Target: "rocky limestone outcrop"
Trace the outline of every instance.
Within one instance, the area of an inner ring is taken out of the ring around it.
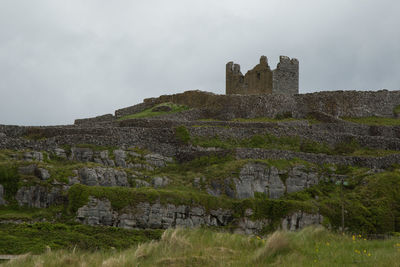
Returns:
[[[307,170],[305,166],[299,165],[287,170],[281,170],[273,166],[267,166],[265,163],[251,162],[242,167],[239,173],[238,178],[226,179],[222,182],[220,181],[212,180],[209,187],[207,188],[207,192],[212,195],[218,196],[224,193],[229,197],[242,199],[247,198],[253,198],[256,192],[262,193],[273,200],[281,197],[286,193],[297,192],[316,184],[319,182],[319,178],[316,172]]]
[[[40,152],[34,151],[30,151],[32,152],[25,152],[23,155],[23,159],[26,161],[38,161],[42,162],[43,160],[43,154]]]
[[[103,150],[105,151],[96,151],[94,152],[94,156],[93,161],[100,164],[107,166],[115,167],[115,163],[114,160],[110,159],[109,156],[109,151],[107,150]]]
[[[323,217],[319,214],[314,214],[306,213],[302,211],[297,211],[283,219],[281,224],[281,228],[284,230],[295,231],[295,230],[299,230],[307,226],[314,225],[320,225],[322,221]]]
[[[152,179],[152,186],[155,188],[159,188],[167,186],[170,182],[170,180],[166,177],[161,177],[157,176]]]
[[[53,151],[56,156],[60,158],[67,159],[67,155],[64,149],[59,148],[55,148]]]
[[[0,183],[0,206],[5,205],[6,205],[6,202],[4,198],[4,189],[2,185]]]
[[[69,160],[73,160],[83,162],[92,162],[93,160],[93,150],[89,148],[72,147],[71,149],[71,153],[69,157]]]
[[[35,175],[42,180],[46,180],[50,178],[51,177],[49,171],[47,169],[41,168],[36,168],[35,171]]]
[[[159,154],[153,153],[152,153],[144,156],[145,159],[147,163],[155,167],[165,167],[167,163],[171,163],[173,161],[172,158],[168,157],[165,157]]]
[[[62,204],[65,200],[62,194],[61,189],[54,187],[50,189],[42,186],[37,185],[35,186],[24,186],[19,189],[16,194],[15,198],[17,201],[19,206],[25,206],[37,208],[47,208],[52,205],[57,204]]]
[[[24,175],[34,175],[35,173],[35,169],[36,171],[37,165],[35,164],[29,164],[31,165],[22,166],[18,167],[18,173]]]
[[[165,229],[173,227],[196,227],[204,225],[209,226],[219,226],[234,225],[236,233],[251,234],[257,234],[272,222],[268,218],[256,220],[249,219],[253,213],[253,209],[247,209],[243,217],[238,219],[234,219],[232,211],[221,209],[206,211],[203,207],[199,206],[192,207],[184,205],[164,204],[157,203],[151,204],[147,202],[142,202],[133,207],[127,207],[120,211],[114,211],[111,204],[108,199],[100,199],[90,196],[88,203],[77,210],[76,220],[81,223],[91,225],[102,225],[120,227],[129,229],[136,228],[144,229],[148,228],[155,229]],[[298,230],[310,225],[320,224],[323,216],[305,213],[300,210],[281,220],[281,228],[287,230]]]
[[[79,170],[78,173],[82,184],[93,186],[129,186],[127,179],[127,174],[123,171],[118,170],[111,168],[105,168],[101,167],[89,168],[86,167]]]
[[[133,180],[134,182],[134,187],[138,188],[143,187],[149,187],[152,185],[146,181],[139,179],[135,179]]]
[[[126,152],[123,150],[118,149],[120,150],[115,150],[113,151],[115,158],[115,162],[116,166],[122,167],[126,168],[127,167],[126,158]]]
[[[106,199],[101,200],[90,196],[88,204],[78,209],[77,214],[77,221],[85,224],[94,225],[104,225],[128,228],[141,228],[164,229],[172,227],[195,227],[203,225],[212,226],[223,226],[228,224],[233,220],[232,211],[222,209],[206,211],[203,207],[191,207],[183,205],[177,205],[169,204],[163,205],[159,203],[151,204],[147,202],[138,203],[135,207],[126,207],[123,211],[117,212],[112,209],[110,201]]]
[[[51,176],[48,170],[44,168],[40,168],[35,164],[29,164],[31,165],[21,166],[18,169],[18,173],[24,175],[33,175],[37,177],[42,180],[46,180],[50,178]]]
[[[314,214],[308,213],[301,211],[297,211],[282,219],[280,225],[280,229],[288,231],[295,231],[300,230],[308,226],[315,225],[320,225],[322,221],[323,216],[319,214]],[[263,228],[271,223],[271,219],[265,219],[253,220],[248,217],[244,217],[239,219],[237,223],[237,227],[235,230],[236,233],[247,234],[256,234],[263,230]],[[253,211],[249,209],[244,213],[248,216],[252,215]]]

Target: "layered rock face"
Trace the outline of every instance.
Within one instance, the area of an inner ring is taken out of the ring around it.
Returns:
[[[92,169],[86,167],[79,170],[79,175],[83,184],[91,186],[129,186],[126,173],[123,171],[119,171],[111,168],[107,168],[97,167]]]
[[[138,203],[135,207],[126,207],[122,212],[117,212],[112,209],[111,204],[107,199],[101,200],[91,197],[88,204],[80,208],[77,213],[77,220],[83,223],[91,225],[106,225],[127,228],[141,228],[166,229],[172,227],[196,227],[204,225],[211,226],[224,226],[233,221],[231,211],[222,209],[206,211],[203,207],[191,207],[183,205],[175,205],[171,204],[163,205],[159,203],[151,204],[147,202]]]
[[[49,189],[45,187],[39,186],[32,186],[28,187],[24,186],[17,191],[15,198],[20,206],[25,206],[33,208],[47,208],[52,205],[64,203],[64,199],[61,192],[60,188],[53,188]]]
[[[245,199],[246,198],[253,198],[256,193],[262,193],[267,197],[273,199],[277,199],[288,193],[291,193],[303,190],[319,183],[319,179],[325,179],[318,174],[315,170],[309,170],[304,165],[295,166],[289,170],[280,170],[273,166],[268,166],[264,163],[250,162],[242,167],[237,178],[227,179],[222,183],[213,182],[208,190],[209,194],[214,195],[220,195],[223,193],[233,198]]]

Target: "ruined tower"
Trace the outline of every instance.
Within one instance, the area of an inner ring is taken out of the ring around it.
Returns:
[[[296,58],[291,59],[285,56],[280,56],[280,60],[276,69],[271,70],[268,64],[267,56],[261,56],[260,63],[243,75],[240,70],[240,65],[229,61],[226,65],[226,94],[267,94],[271,93],[292,94],[297,94],[299,90],[299,62]]]

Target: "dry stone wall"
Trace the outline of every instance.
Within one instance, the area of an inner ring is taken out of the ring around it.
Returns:
[[[311,112],[322,112],[337,117],[365,117],[369,116],[394,117],[394,110],[400,103],[400,91],[395,91],[382,90],[378,91],[342,91],[320,92],[306,94],[290,95],[271,94],[251,95],[218,95],[206,92],[198,91],[187,91],[183,93],[171,95],[164,95],[157,98],[145,99],[143,105],[151,106],[166,102],[170,102],[195,108],[204,108],[208,110],[208,114],[212,117],[223,119],[264,117],[274,117],[279,114],[291,114],[297,118],[304,118]],[[130,112],[128,108],[116,111],[116,114],[126,114],[131,112],[136,109],[137,105],[132,107]]]

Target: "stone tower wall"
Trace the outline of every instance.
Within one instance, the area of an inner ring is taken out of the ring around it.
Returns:
[[[240,65],[233,62],[228,62],[226,65],[226,94],[241,94],[245,95],[250,94],[268,94],[272,93],[291,94],[298,94],[299,64],[297,59],[293,59],[283,56],[280,57],[280,61],[276,69],[272,71],[268,64],[267,57],[263,56],[260,59],[260,63],[243,75],[240,70]]]
[[[280,61],[277,66],[277,67],[273,72],[273,90],[275,93],[292,94],[298,94],[299,90],[299,63],[297,59],[291,59],[285,56],[280,56]]]

